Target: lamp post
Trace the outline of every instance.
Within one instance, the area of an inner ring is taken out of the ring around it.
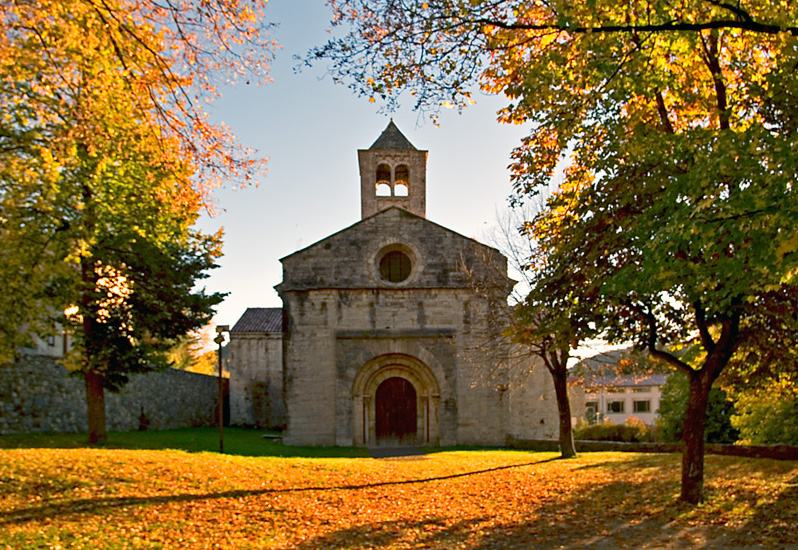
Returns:
[[[222,345],[225,340],[223,332],[229,332],[229,325],[218,325],[216,328],[217,335],[214,339],[214,342],[218,344],[218,418],[219,440],[219,452],[224,453],[223,438],[223,403],[224,399],[223,384],[222,353]]]

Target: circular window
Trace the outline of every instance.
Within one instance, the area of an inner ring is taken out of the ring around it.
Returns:
[[[410,276],[411,270],[411,261],[408,255],[398,250],[394,250],[387,253],[380,259],[379,266],[380,277],[387,282],[396,283],[402,282]]]

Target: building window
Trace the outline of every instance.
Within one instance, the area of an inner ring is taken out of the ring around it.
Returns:
[[[599,410],[599,405],[597,401],[588,401],[586,404],[585,418],[589,425],[595,424],[598,420]]]
[[[632,388],[632,392],[635,393],[648,393],[651,391],[651,387],[647,386],[640,386],[642,387],[638,387]]]
[[[621,393],[625,393],[625,389],[621,387],[610,387],[608,388],[607,389],[607,393],[613,393],[611,394]]]
[[[633,403],[633,411],[636,413],[647,413],[651,411],[651,405],[649,400],[635,400]]]
[[[47,345],[53,347],[55,346],[55,336],[51,336],[53,335],[47,337]]]
[[[624,413],[624,401],[609,401],[607,404],[607,413]]]
[[[407,197],[409,193],[409,169],[407,165],[401,164],[395,168],[394,187],[394,196],[400,196]]]
[[[407,254],[398,250],[393,250],[383,255],[379,263],[379,270],[381,278],[386,281],[393,283],[398,283],[407,279],[411,272],[411,261]]]

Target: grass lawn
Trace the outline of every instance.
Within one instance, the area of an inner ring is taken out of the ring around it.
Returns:
[[[167,548],[171,549],[242,548],[314,549],[325,548],[544,549],[609,548],[798,548],[798,463],[720,456],[707,456],[707,502],[695,508],[677,503],[680,458],[676,455],[613,453],[586,453],[573,460],[558,460],[556,454],[498,450],[436,450],[423,455],[383,459],[343,456],[352,449],[294,449],[263,440],[258,432],[226,430],[226,449],[242,451],[236,455],[201,451],[219,444],[214,430],[181,430],[143,434],[113,434],[106,448],[87,448],[68,436],[0,436],[0,549],[57,548]]]
[[[165,449],[182,450],[190,452],[217,452],[219,448],[219,433],[216,427],[154,431],[110,432],[107,441],[101,448],[114,449]],[[263,434],[279,435],[278,433],[238,428],[225,428],[223,437],[226,454],[245,456],[322,457],[366,457],[370,455],[366,449],[347,447],[297,447],[285,446],[270,439],[264,439]],[[21,448],[50,448],[73,449],[86,447],[87,434],[20,434],[0,436],[0,449]]]

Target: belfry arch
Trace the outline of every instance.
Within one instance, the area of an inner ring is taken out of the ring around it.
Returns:
[[[440,390],[438,382],[432,371],[420,360],[412,356],[401,354],[387,354],[375,358],[364,365],[357,374],[352,386],[352,394],[354,429],[354,444],[358,446],[369,446],[383,444],[393,445],[398,444],[438,445],[440,439],[439,416]],[[378,399],[385,400],[384,393],[389,386],[396,388],[404,387],[400,391],[405,398],[414,394],[415,404],[415,430],[406,425],[407,419],[385,419],[385,414],[405,414],[411,419],[413,413],[405,408],[409,405],[405,402],[386,412],[384,401],[378,404]],[[378,423],[380,429],[384,431],[386,425],[391,426],[388,433],[378,433]],[[398,437],[395,432],[397,428],[400,432]],[[383,416],[378,418],[378,413]]]

